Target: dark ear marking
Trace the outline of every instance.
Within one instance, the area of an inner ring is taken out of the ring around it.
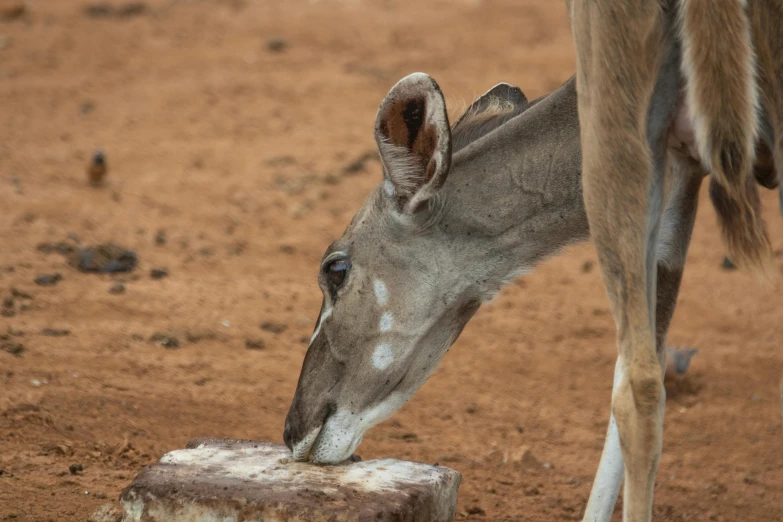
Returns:
[[[443,184],[450,168],[451,156],[451,134],[443,96],[436,82],[426,74],[415,73],[402,79],[393,87],[380,106],[376,120],[375,136],[384,170],[384,175],[393,190],[387,192],[399,201],[402,211],[411,213],[424,206],[420,205],[433,195],[433,191]]]
[[[402,116],[408,131],[408,148],[412,149],[417,136],[424,123],[425,100],[421,99],[415,99],[407,102],[402,112]]]

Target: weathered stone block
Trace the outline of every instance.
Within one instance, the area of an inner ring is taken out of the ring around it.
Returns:
[[[125,522],[149,521],[252,522],[393,522],[451,522],[454,518],[461,475],[456,471],[443,467],[390,459],[350,463],[334,466],[320,466],[292,461],[286,446],[263,442],[242,440],[194,439],[182,450],[173,451],[163,456],[160,463],[145,468],[121,494]]]

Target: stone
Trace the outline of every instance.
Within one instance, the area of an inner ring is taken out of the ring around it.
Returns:
[[[198,520],[203,522],[218,521],[353,522],[364,521],[451,522],[455,516],[461,473],[444,467],[391,459],[351,462],[333,466],[320,466],[291,460],[291,451],[282,445],[258,441],[204,438],[191,440],[184,449],[165,454],[158,463],[144,469],[122,493],[120,499],[125,515],[124,522]]]

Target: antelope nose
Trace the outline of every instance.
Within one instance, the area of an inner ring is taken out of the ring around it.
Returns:
[[[287,447],[293,452],[292,430],[290,422],[286,421],[286,422],[283,434],[283,439]]]

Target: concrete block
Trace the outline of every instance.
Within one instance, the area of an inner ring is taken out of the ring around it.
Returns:
[[[454,519],[461,474],[446,467],[389,459],[347,463],[335,466],[320,466],[292,461],[289,449],[282,445],[258,441],[219,439],[195,439],[188,442],[186,449],[173,451],[163,456],[159,463],[145,468],[122,493],[120,498],[124,511],[123,522],[197,522],[365,522],[450,522]]]

